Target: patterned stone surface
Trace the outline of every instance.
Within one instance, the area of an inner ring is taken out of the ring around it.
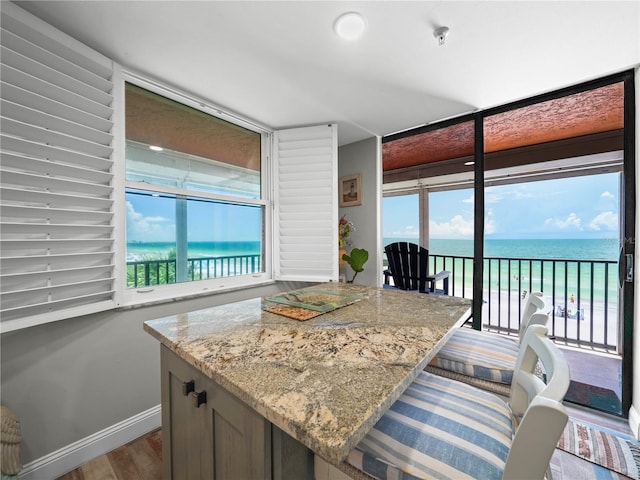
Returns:
[[[333,464],[339,464],[425,366],[454,326],[460,325],[469,317],[471,301],[467,299],[411,293],[394,290],[336,283],[312,287],[326,292],[361,296],[357,302],[303,322],[264,311],[268,301],[258,298],[145,322],[144,329],[181,357],[290,435]]]

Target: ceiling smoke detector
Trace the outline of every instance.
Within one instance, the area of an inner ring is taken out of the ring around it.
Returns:
[[[449,28],[445,26],[444,26],[437,28],[434,32],[434,36],[438,41],[439,46],[443,46],[445,43],[446,38],[449,32]]]

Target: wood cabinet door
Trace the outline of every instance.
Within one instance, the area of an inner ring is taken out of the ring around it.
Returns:
[[[173,480],[210,479],[217,480],[272,479],[271,423],[251,408],[181,359],[163,345],[161,349],[162,396],[163,462],[164,478]],[[201,394],[200,405],[197,399],[197,394]]]
[[[238,479],[271,479],[271,424],[251,408],[214,383],[208,390],[209,399],[207,405],[211,415],[213,424],[214,476],[215,480]]]
[[[162,345],[161,361],[162,381],[162,431],[163,453],[163,478],[175,480],[192,480],[213,479],[213,432],[211,412],[205,404],[197,405],[196,393],[205,391],[209,385],[206,378]]]

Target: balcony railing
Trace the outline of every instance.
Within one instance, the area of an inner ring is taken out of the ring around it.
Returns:
[[[553,302],[553,310],[550,333],[558,340],[572,345],[601,349],[615,353],[618,349],[618,270],[616,261],[518,258],[484,258],[483,317],[483,328],[511,335],[518,335],[521,299],[527,292],[541,291]],[[187,281],[256,273],[262,270],[261,254],[227,256],[188,258]],[[429,272],[444,270],[450,271],[449,288],[451,295],[469,298],[473,296],[473,257],[430,255]],[[129,288],[176,283],[176,259],[133,261],[127,263],[127,284]]]
[[[187,258],[187,278],[181,281],[191,281],[256,273],[262,270],[261,254],[256,254],[242,255],[207,257]],[[127,262],[127,287],[131,288],[176,283],[176,259],[160,259],[158,260],[144,260]]]
[[[521,311],[521,299],[527,292],[541,291],[553,302],[553,310],[549,333],[557,340],[576,346],[602,349],[611,352],[618,351],[618,270],[616,261],[562,259],[506,258],[484,258],[483,302],[483,328],[517,336]],[[448,269],[451,273],[449,283],[450,295],[472,298],[473,258],[441,255],[430,255],[430,273]]]

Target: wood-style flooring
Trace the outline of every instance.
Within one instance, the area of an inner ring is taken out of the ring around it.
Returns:
[[[162,458],[161,431],[157,430],[146,435],[93,460],[56,480],[162,480]]]

